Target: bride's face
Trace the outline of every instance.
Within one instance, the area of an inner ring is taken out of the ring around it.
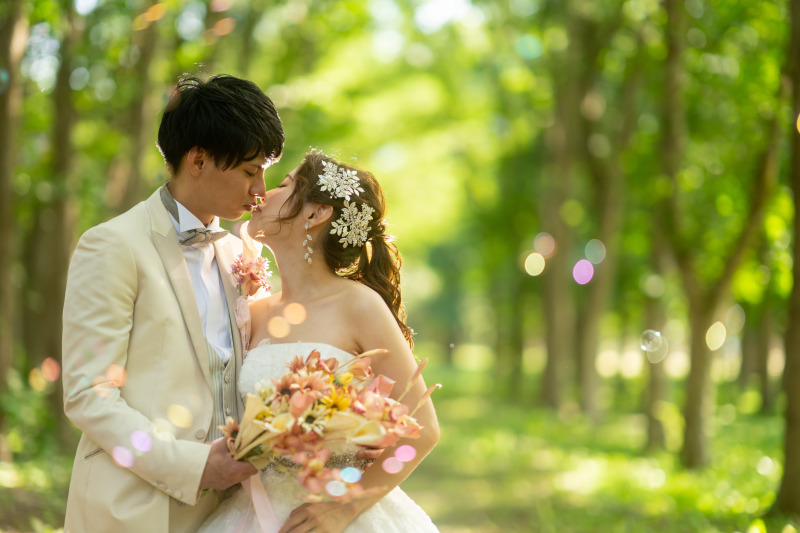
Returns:
[[[294,190],[295,178],[297,167],[288,174],[277,187],[267,191],[263,198],[262,203],[253,209],[248,229],[250,236],[259,241],[265,242],[280,234],[282,227],[287,226],[288,220],[279,221],[281,217],[285,217],[291,210],[291,205],[287,202]]]

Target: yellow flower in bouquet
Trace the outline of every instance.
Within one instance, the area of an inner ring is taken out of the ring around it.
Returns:
[[[318,351],[313,350],[305,360],[297,356],[287,366],[289,371],[279,378],[259,381],[253,392],[247,394],[244,414],[240,425],[230,416],[220,428],[227,438],[230,452],[234,460],[248,460],[258,468],[266,468],[276,457],[289,458],[300,467],[296,477],[302,486],[311,493],[310,499],[321,499],[326,482],[337,481],[347,489],[334,495],[340,499],[347,499],[367,494],[356,482],[343,482],[340,469],[326,467],[334,443],[381,447],[391,446],[400,438],[418,438],[421,427],[405,405],[389,396],[395,382],[381,375],[374,376],[371,367],[371,357],[386,351],[375,350],[361,354],[340,366],[336,358],[322,360]],[[426,361],[422,361],[402,396],[419,377]],[[438,384],[428,389],[417,408],[423,404]]]

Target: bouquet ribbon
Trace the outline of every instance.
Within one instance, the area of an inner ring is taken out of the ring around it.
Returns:
[[[242,482],[242,486],[250,498],[250,507],[254,508],[256,521],[261,532],[266,533],[276,533],[280,530],[280,525],[260,477],[259,473],[257,473]],[[246,524],[247,518],[249,515],[249,507],[248,512],[236,530],[236,533],[240,533]]]

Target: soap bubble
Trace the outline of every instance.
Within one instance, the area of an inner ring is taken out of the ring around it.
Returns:
[[[665,338],[657,331],[648,329],[643,332],[640,341],[640,347],[645,353],[648,359],[652,363],[657,363],[661,361],[666,357],[668,344]]]

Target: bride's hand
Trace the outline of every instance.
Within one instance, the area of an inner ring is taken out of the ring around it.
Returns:
[[[318,503],[306,503],[294,509],[278,533],[342,533],[356,517],[358,513],[352,502],[348,503],[334,502],[322,502]]]
[[[363,459],[367,461],[365,468],[369,468],[381,455],[384,452],[385,448],[380,448],[362,447],[356,452],[356,457]]]

